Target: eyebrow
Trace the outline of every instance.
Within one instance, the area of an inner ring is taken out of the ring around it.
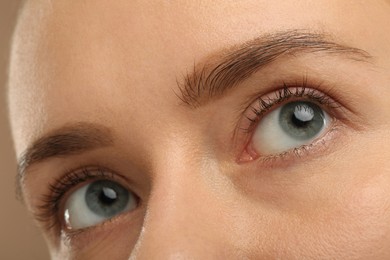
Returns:
[[[27,168],[36,163],[55,157],[60,157],[74,155],[96,149],[113,145],[113,137],[109,129],[100,125],[89,123],[76,123],[78,124],[68,125],[54,130],[35,141],[20,157],[18,161],[18,185],[21,183],[25,175]]]
[[[177,82],[179,90],[176,94],[181,100],[185,104],[193,108],[196,108],[206,104],[211,100],[219,98],[228,90],[233,88],[248,78],[254,73],[264,68],[274,62],[284,57],[307,53],[325,53],[331,55],[335,54],[343,56],[353,61],[366,62],[370,61],[373,57],[367,52],[357,48],[347,46],[330,41],[331,37],[323,33],[316,33],[299,30],[289,30],[285,31],[263,35],[255,39],[233,47],[211,57],[211,61],[202,64],[194,65],[193,71],[185,75],[183,80]]]

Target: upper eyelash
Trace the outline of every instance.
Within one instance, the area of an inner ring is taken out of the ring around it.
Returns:
[[[89,180],[94,180],[99,178],[114,179],[114,174],[100,167],[86,167],[76,170],[68,171],[64,176],[57,179],[49,185],[49,194],[43,195],[41,199],[42,203],[39,207],[38,213],[35,215],[37,219],[46,225],[48,230],[58,226],[59,218],[55,217],[60,210],[61,201],[65,194],[71,189],[75,187],[80,183],[84,183]],[[261,97],[257,98],[258,108],[251,106],[248,107],[254,112],[255,118],[246,117],[251,123],[249,127],[243,130],[247,131],[251,128],[270,110],[275,106],[292,98],[299,98],[306,97],[320,104],[333,108],[339,107],[338,103],[334,101],[326,94],[313,88],[309,88],[306,81],[304,81],[300,84],[289,85],[285,82],[283,82],[282,88],[273,93],[273,97],[269,96],[265,98]]]
[[[257,113],[258,117],[261,113],[268,112],[269,108],[273,106],[283,102],[291,98],[298,97],[308,97],[314,101],[318,102],[319,104],[328,105],[335,105],[335,102],[331,100],[331,98],[324,94],[312,88],[308,88],[306,85],[300,86],[289,87],[285,82],[283,85],[283,89],[278,90],[275,98],[266,100],[260,97],[258,100],[260,107],[259,113]]]
[[[274,107],[274,106],[284,102],[292,98],[301,98],[305,97],[317,103],[334,109],[340,107],[338,103],[336,102],[326,94],[317,90],[313,88],[308,88],[307,81],[303,81],[300,86],[299,84],[290,85],[283,81],[283,87],[276,92],[274,97],[267,97],[269,98],[261,97],[257,98],[258,107],[255,107],[252,105],[248,107],[253,113],[255,117],[250,117],[245,115],[246,119],[250,121],[249,127],[245,128],[239,128],[248,133],[254,126],[264,115],[266,113]],[[315,87],[318,88],[319,86]]]
[[[61,200],[69,190],[75,187],[80,183],[84,183],[89,180],[101,179],[105,179],[114,180],[114,174],[100,167],[84,167],[77,170],[72,170],[67,172],[62,176],[57,179],[53,182],[49,184],[49,193],[41,197],[41,205],[39,206],[36,214],[34,214],[36,219],[40,222],[44,223],[46,228],[49,230],[59,226],[59,218],[55,217],[59,214],[60,208]]]

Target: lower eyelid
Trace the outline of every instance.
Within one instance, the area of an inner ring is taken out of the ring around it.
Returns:
[[[343,139],[346,135],[345,133],[348,129],[343,125],[339,123],[335,123],[326,133],[313,141],[312,143],[288,150],[288,151],[276,155],[258,156],[255,163],[260,163],[262,168],[289,167],[293,165],[299,161],[303,161],[306,163],[311,160],[319,157],[326,156],[340,148],[344,143]]]
[[[98,239],[105,239],[109,233],[121,232],[123,228],[127,228],[131,230],[131,235],[129,232],[129,236],[137,237],[140,231],[141,224],[143,220],[144,212],[144,207],[141,202],[138,207],[133,211],[124,212],[124,213],[116,216],[95,226],[88,227],[83,229],[75,230],[67,230],[62,233],[62,239],[72,250],[77,251],[81,250],[85,251],[86,247],[91,246],[92,243]]]

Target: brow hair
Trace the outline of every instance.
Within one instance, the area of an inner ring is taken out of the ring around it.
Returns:
[[[77,124],[68,125],[52,131],[34,142],[20,157],[18,161],[17,194],[20,194],[21,184],[25,175],[26,169],[32,165],[50,158],[74,155],[84,152],[102,147],[105,147],[113,144],[113,137],[108,128],[96,124],[88,123],[75,123]]]
[[[183,103],[193,108],[196,108],[205,104],[212,99],[222,96],[224,92],[234,87],[251,76],[255,72],[264,68],[277,60],[287,56],[295,56],[299,54],[320,52],[332,55],[336,54],[344,56],[352,60],[366,62],[372,58],[367,52],[357,48],[350,47],[330,41],[331,36],[321,33],[316,33],[299,30],[290,30],[269,34],[265,34],[258,38],[231,48],[217,55],[216,62],[206,62],[202,64],[194,65],[192,72],[185,75],[183,80],[177,80],[179,92],[177,95]]]

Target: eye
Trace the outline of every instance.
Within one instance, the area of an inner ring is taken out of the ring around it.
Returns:
[[[257,98],[248,106],[244,112],[234,136],[238,146],[238,154],[237,163],[244,163],[259,159],[264,163],[271,162],[273,166],[293,162],[293,155],[299,155],[300,158],[305,154],[318,153],[328,146],[329,142],[340,135],[338,134],[344,126],[344,122],[349,123],[349,115],[354,116],[347,112],[341,104],[333,99],[330,92],[322,92],[316,88],[327,88],[323,85],[319,85],[315,88],[307,88],[308,82],[306,78],[302,83],[296,82],[292,85],[285,83],[277,90]],[[279,159],[283,161],[281,164],[277,164]]]
[[[108,180],[97,180],[81,187],[72,193],[67,200],[65,204],[64,218],[66,224],[69,229],[80,229],[96,225],[114,217],[124,212],[133,210],[137,207],[138,201],[137,196],[116,182]]]
[[[328,127],[330,120],[329,115],[315,103],[304,101],[296,101],[287,103],[272,111],[262,118],[254,132],[252,141],[252,145],[254,149],[263,155],[279,154],[289,150],[310,144],[314,140],[324,134]]]

